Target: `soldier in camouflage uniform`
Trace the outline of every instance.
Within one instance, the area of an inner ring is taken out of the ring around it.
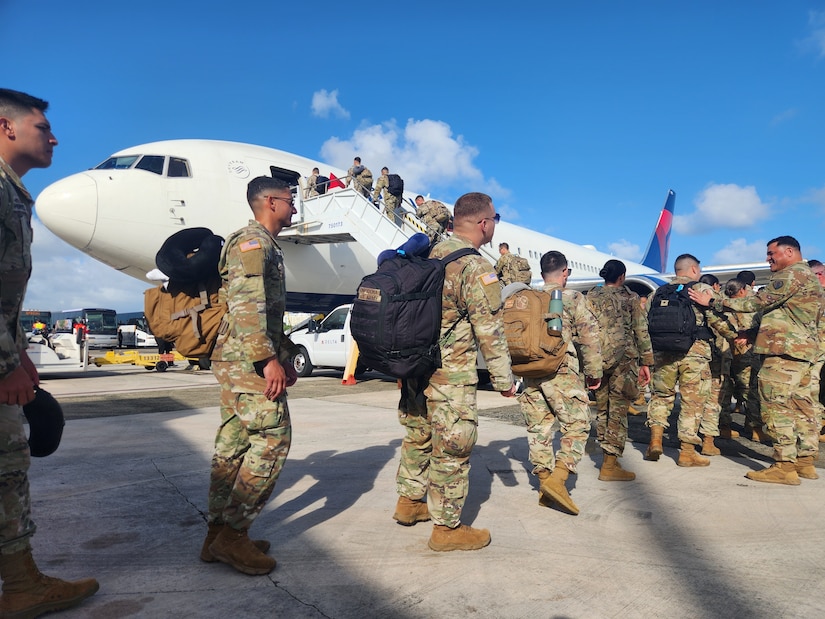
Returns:
[[[305,198],[309,198],[314,197],[320,195],[316,187],[317,183],[318,177],[321,173],[317,167],[312,169],[312,174],[308,177],[304,195]]]
[[[346,185],[352,184],[354,188],[360,192],[366,199],[371,199],[371,193],[373,182],[373,177],[371,171],[361,164],[361,157],[355,157],[353,165],[348,171],[347,176]]]
[[[505,339],[501,314],[501,287],[491,265],[481,256],[469,255],[447,264],[443,293],[440,349],[442,366],[434,372],[425,391],[428,419],[420,419],[418,446],[404,442],[410,448],[401,456],[419,460],[405,465],[410,470],[427,470],[428,506],[434,525],[428,547],[438,551],[479,549],[490,543],[490,532],[486,529],[475,529],[461,523],[460,519],[469,484],[470,455],[477,438],[478,421],[476,395],[478,378],[476,368],[477,352],[482,351],[494,388],[507,398],[515,394],[508,347]],[[459,198],[454,207],[455,234],[432,248],[431,257],[442,258],[461,248],[478,247],[491,241],[498,221],[491,198],[483,193],[468,193]],[[428,433],[426,423],[431,425]]]
[[[393,220],[396,225],[400,226],[401,222],[402,212],[400,207],[403,196],[395,196],[389,192],[389,171],[387,167],[381,168],[381,175],[375,183],[375,187],[373,193],[373,202],[377,207],[383,190],[384,209],[383,213]]]
[[[820,431],[819,442],[825,442],[825,409],[825,394],[822,389],[823,375],[825,372],[825,338],[820,342],[821,348],[821,354],[819,359],[812,369],[812,396],[815,405],[819,410],[820,417],[823,427]],[[825,289],[825,264],[818,260],[809,260],[808,263],[812,271],[817,278],[821,286]]]
[[[507,286],[515,281],[513,261],[514,256],[510,253],[508,243],[503,242],[499,244],[499,249],[500,257],[495,265],[496,272],[503,286]]]
[[[604,458],[599,477],[602,481],[629,481],[635,479],[635,474],[622,469],[616,457],[622,457],[627,437],[627,415],[631,404],[639,395],[639,387],[649,384],[650,378],[650,368],[654,362],[653,353],[647,326],[646,314],[641,307],[639,296],[624,286],[626,270],[625,264],[618,260],[608,260],[598,275],[605,279],[605,284],[590,291],[586,296],[598,321],[604,372],[601,385],[596,391],[597,413],[597,437],[604,453]]]
[[[523,392],[517,397],[527,426],[530,462],[534,465],[533,472],[540,480],[539,503],[548,507],[551,501],[556,501],[567,511],[575,515],[580,511],[570,497],[565,485],[570,472],[576,473],[578,464],[582,458],[590,427],[589,399],[585,386],[595,390],[601,385],[602,369],[598,324],[583,294],[577,291],[565,289],[569,273],[566,256],[557,251],[550,251],[543,255],[540,262],[545,291],[562,290],[563,311],[562,320],[562,334],[568,348],[566,358],[555,375],[537,378],[525,378]],[[553,454],[554,425],[557,420],[562,434],[559,453]],[[582,353],[584,380],[580,369],[576,346]]]
[[[711,348],[709,339],[696,339],[687,353],[654,350],[655,366],[652,379],[652,397],[649,403],[647,424],[651,431],[650,443],[645,456],[646,460],[657,461],[663,452],[662,443],[663,432],[668,426],[668,418],[675,401],[677,382],[681,401],[678,422],[678,436],[681,447],[677,465],[685,467],[708,466],[711,462],[697,453],[695,448],[702,443],[698,433],[706,404],[711,396],[711,374],[710,370]],[[672,284],[688,284],[696,281],[691,288],[712,294],[713,288],[697,281],[701,275],[699,260],[690,254],[682,254],[676,259],[674,267],[676,277],[672,280]],[[696,324],[710,328],[712,337],[714,332],[730,338],[736,335],[720,314],[694,307]],[[655,303],[649,302],[649,314]]]
[[[712,291],[691,291],[690,296],[696,303],[722,310],[761,312],[762,316],[754,347],[755,352],[763,355],[763,362],[757,378],[763,418],[774,443],[774,463],[770,468],[747,473],[746,477],[757,481],[790,485],[800,485],[799,477],[810,479],[818,478],[814,464],[818,454],[819,419],[812,398],[810,387],[812,365],[819,357],[823,325],[821,320],[823,299],[823,291],[816,277],[802,258],[798,241],[788,235],[770,240],[767,246],[767,259],[772,275],[766,286],[752,296],[735,299],[714,296]]]
[[[97,591],[100,585],[93,578],[69,583],[40,573],[32,557],[30,539],[36,528],[32,519],[28,472],[30,465],[30,452],[23,421],[22,406],[33,400],[39,379],[36,368],[26,353],[27,342],[20,324],[20,313],[32,267],[31,254],[32,231],[31,222],[33,200],[20,179],[32,168],[45,168],[51,165],[53,149],[57,141],[44,114],[48,106],[47,102],[18,91],[0,89],[0,503],[0,575],[3,581],[0,602],[0,617],[34,617],[46,612],[72,607]]]
[[[200,556],[205,561],[220,560],[247,574],[267,574],[275,567],[275,560],[265,554],[269,547],[269,541],[248,539],[248,530],[272,492],[290,448],[291,428],[286,389],[298,379],[290,359],[296,354],[295,347],[282,331],[286,297],[283,256],[275,238],[282,229],[291,225],[291,218],[296,211],[288,184],[281,179],[259,176],[248,184],[247,198],[254,216],[247,226],[231,234],[224,245],[219,263],[219,271],[223,280],[221,294],[228,306],[211,359],[213,371],[221,387],[221,423],[216,435],[209,492],[208,532]]]
[[[731,355],[730,380],[720,396],[722,407],[719,424],[721,438],[736,438],[739,434],[731,429],[730,400],[735,397],[745,418],[744,431],[749,439],[759,442],[768,440],[761,417],[757,386],[757,377],[760,361],[759,356],[753,350],[753,343],[745,339],[734,341],[731,346]],[[760,317],[759,313],[726,312],[727,319],[738,333],[758,331]],[[750,288],[737,277],[726,282],[724,293],[728,298],[741,298],[753,294]]]
[[[417,207],[416,216],[426,227],[426,233],[432,243],[437,242],[445,231],[450,219],[450,213],[446,206],[442,202],[435,200],[424,200],[423,196],[417,196],[416,201]]]

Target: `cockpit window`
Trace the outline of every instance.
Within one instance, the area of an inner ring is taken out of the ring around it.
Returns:
[[[103,170],[112,169],[127,169],[131,167],[140,155],[130,155],[128,156],[119,156],[111,157],[94,168],[95,169]]]
[[[142,157],[135,167],[138,169],[149,171],[159,175],[163,175],[163,170],[165,157],[161,156],[154,156],[148,155]]]
[[[172,177],[190,177],[189,165],[187,160],[176,157],[170,157],[167,176]]]

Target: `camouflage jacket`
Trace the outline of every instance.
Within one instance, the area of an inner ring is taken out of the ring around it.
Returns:
[[[728,309],[739,312],[761,312],[762,316],[753,351],[765,355],[783,355],[807,361],[814,361],[820,354],[820,329],[824,328],[819,319],[822,313],[823,293],[817,278],[805,262],[800,261],[772,274],[766,286],[751,296],[736,299],[715,297],[710,304],[717,309]]]
[[[381,196],[382,190],[386,190],[385,193],[384,198],[389,195],[389,189],[388,191],[389,183],[388,176],[381,174],[375,183],[373,194],[373,200],[378,200]]]
[[[32,266],[31,255],[32,230],[31,223],[33,200],[16,173],[0,157],[0,378],[7,376],[20,365],[20,351],[28,347],[20,323],[20,314]]]
[[[256,221],[251,220],[247,226],[229,235],[222,250],[219,266],[219,271],[223,281],[221,296],[229,306],[212,357],[213,361],[239,361],[258,362],[277,356],[281,363],[286,363],[296,353],[296,347],[283,333],[283,320],[286,298],[284,261],[282,253],[271,233]]]
[[[560,284],[552,283],[544,285],[543,290],[550,293],[554,290],[562,289],[563,313],[562,318],[562,335],[568,346],[568,357],[559,372],[564,374],[566,365],[566,372],[580,374],[578,353],[580,351],[584,367],[583,371],[586,376],[600,379],[603,375],[603,367],[601,354],[598,322],[592,311],[591,307],[582,293],[571,289],[563,289]]]
[[[446,206],[442,202],[435,200],[427,200],[418,207],[416,211],[416,217],[428,224],[440,226],[443,231],[450,219],[450,213]]]
[[[306,186],[305,191],[305,198],[314,197],[320,195],[316,187],[317,181],[319,175],[313,174],[308,177]]]
[[[358,185],[365,187],[372,190],[373,178],[371,171],[364,166],[362,171],[357,175],[354,173],[355,169],[355,165],[348,170],[347,177],[347,185],[352,181],[353,186]]]
[[[495,268],[497,274],[505,286],[515,282],[521,282],[529,285],[531,280],[531,273],[527,261],[519,256],[511,253],[507,253],[502,255],[496,263]],[[521,268],[521,263],[527,265],[527,268]]]
[[[725,318],[721,311],[709,308],[704,308],[694,304],[693,308],[697,325],[708,325],[714,337],[719,336],[729,339],[736,338],[737,332]],[[702,356],[709,360],[712,356],[711,341],[707,340],[697,339],[687,354]],[[714,289],[710,286],[700,282],[696,282],[687,277],[680,276],[675,278],[669,283],[674,284],[684,284],[693,283],[693,290],[715,293]],[[648,303],[648,314],[653,304]],[[654,291],[651,300],[656,295]]]
[[[447,264],[443,291],[440,350],[442,359],[442,367],[435,371],[430,381],[437,384],[467,385],[476,384],[478,380],[476,368],[477,353],[480,349],[488,369],[493,387],[496,391],[505,391],[513,385],[510,355],[504,332],[501,310],[501,287],[490,263],[483,256],[469,255]],[[432,258],[442,258],[459,249],[473,246],[469,241],[459,236],[455,235],[434,246],[430,254]],[[445,339],[445,334],[455,324],[454,328]],[[460,318],[466,310],[466,318]]]
[[[624,358],[638,359],[642,365],[650,366],[654,364],[653,351],[648,331],[647,316],[641,307],[639,296],[624,286],[607,286],[603,285],[590,290],[586,296],[598,321],[602,346],[603,362],[613,367]]]

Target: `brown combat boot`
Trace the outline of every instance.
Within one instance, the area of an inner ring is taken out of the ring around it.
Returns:
[[[765,443],[770,443],[772,442],[770,437],[766,431],[763,424],[759,424],[758,426],[752,426],[747,423],[744,429],[746,435],[750,435],[750,439],[754,442]]]
[[[635,479],[635,473],[624,470],[621,466],[616,455],[605,453],[603,462],[598,479],[604,481],[631,481]]]
[[[486,529],[476,529],[464,524],[460,524],[455,529],[444,525],[434,525],[432,533],[428,543],[429,548],[435,551],[474,550],[480,549],[486,546],[490,543],[491,539],[490,532]]]
[[[40,574],[29,549],[8,555],[0,555],[0,575],[3,581],[0,602],[0,618],[32,618],[48,612],[66,609],[75,606],[99,590],[99,583],[93,578],[69,582]]]
[[[227,525],[223,524],[212,524],[208,526],[208,531],[201,550],[200,559],[205,562],[216,562],[217,560],[212,554],[209,548],[221,531]],[[268,540],[251,540],[252,544],[259,550],[264,553],[268,552],[271,545]]]
[[[792,462],[775,462],[771,467],[758,471],[747,472],[746,477],[752,480],[762,482],[783,484],[796,486],[801,484],[796,469],[796,465]]]
[[[720,424],[719,429],[720,432],[719,437],[722,439],[730,440],[739,437],[740,435],[738,431],[734,430],[729,426],[721,426]]]
[[[688,443],[682,442],[679,457],[677,461],[677,466],[688,467],[700,467],[709,466],[710,462],[709,459],[703,457],[698,454],[695,449],[695,445]]]
[[[572,500],[566,488],[565,483],[569,475],[569,471],[564,464],[557,462],[555,467],[552,473],[545,470],[539,472],[538,475],[540,482],[540,504],[547,505],[547,500],[551,500],[557,503],[565,510],[574,515],[579,515],[579,509]],[[542,496],[545,500],[544,504],[541,500]]]
[[[659,425],[654,425],[650,427],[650,440],[648,448],[643,459],[650,461],[657,461],[663,452],[662,442],[664,427]]]
[[[813,456],[802,456],[797,458],[795,465],[795,467],[798,477],[806,479],[814,480],[819,478],[814,465],[814,460]]]
[[[720,455],[721,451],[717,448],[714,442],[714,437],[710,436],[703,436],[702,455],[707,456],[713,456]]]
[[[398,523],[407,526],[411,526],[417,523],[430,520],[427,503],[422,501],[403,496],[400,496],[397,503],[393,517]]]
[[[276,560],[260,551],[249,538],[246,530],[236,530],[229,526],[224,526],[208,549],[214,558],[233,567],[240,572],[251,575],[260,575],[267,574],[275,568]]]

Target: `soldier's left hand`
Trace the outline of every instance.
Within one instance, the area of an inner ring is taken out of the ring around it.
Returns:
[[[284,393],[287,386],[286,372],[281,364],[276,357],[271,357],[267,362],[263,369],[263,374],[267,384],[264,393],[265,397],[270,400],[274,400]]]

